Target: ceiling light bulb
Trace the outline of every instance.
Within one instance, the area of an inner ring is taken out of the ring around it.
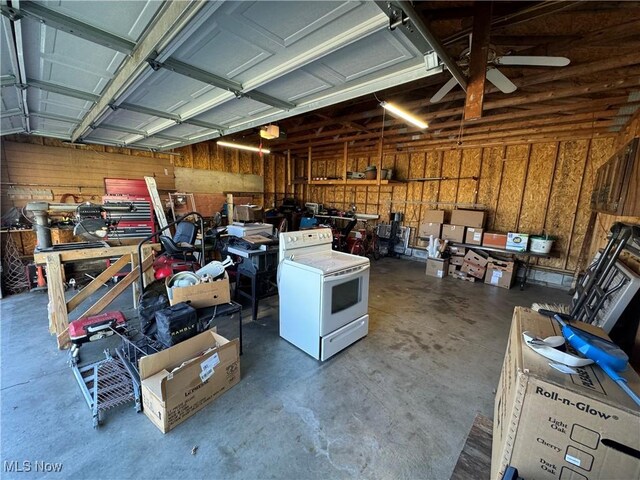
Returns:
[[[399,117],[416,126],[421,129],[424,129],[428,128],[428,123],[424,122],[411,114],[399,108],[394,105],[387,102],[381,102],[380,105],[387,110],[398,117]]]
[[[266,154],[270,153],[269,149],[234,143],[227,142],[223,141],[217,141],[217,145],[225,147],[234,148],[244,150]]]

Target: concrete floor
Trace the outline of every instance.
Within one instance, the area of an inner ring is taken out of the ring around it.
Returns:
[[[570,299],[564,291],[531,285],[522,292],[517,288],[509,291],[481,284],[425,277],[423,263],[386,258],[372,264],[370,295],[370,335],[326,362],[320,364],[278,336],[277,296],[262,303],[259,322],[251,322],[245,309],[244,354],[241,358],[242,382],[167,435],[162,435],[148,419],[129,406],[107,412],[103,427],[93,430],[90,413],[68,366],[66,353],[55,350],[55,340],[47,334],[46,294],[19,294],[1,300],[1,430],[3,471],[5,461],[60,462],[64,466],[59,474],[47,474],[47,478],[176,478],[186,474],[190,478],[278,478],[285,479],[370,478],[445,479],[450,477],[476,413],[492,417],[494,398],[514,305],[530,305],[533,301],[566,302]],[[220,326],[221,334],[235,337],[237,324],[229,322]],[[25,478],[24,474],[2,472],[4,478]],[[122,296],[122,309],[130,303],[130,295]],[[45,475],[32,473],[30,479]]]

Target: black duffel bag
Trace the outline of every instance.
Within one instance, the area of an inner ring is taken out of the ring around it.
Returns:
[[[170,347],[192,337],[198,333],[198,317],[195,309],[188,304],[183,302],[164,309],[160,310],[155,313],[156,325],[156,339],[166,347]]]

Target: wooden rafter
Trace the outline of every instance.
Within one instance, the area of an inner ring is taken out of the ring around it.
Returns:
[[[480,118],[482,113],[484,98],[486,75],[487,62],[488,58],[491,22],[492,2],[476,2],[474,6],[474,20],[472,36],[472,42],[470,54],[469,75],[469,81],[467,87],[464,114],[465,121]]]

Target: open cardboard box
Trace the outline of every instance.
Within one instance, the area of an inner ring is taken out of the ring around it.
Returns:
[[[240,381],[239,344],[237,338],[231,341],[217,334],[215,328],[204,332],[158,353],[141,358],[139,362],[144,413],[164,434],[197,412]]]
[[[527,331],[541,338],[562,334],[558,323],[527,308],[516,307],[495,401],[492,458],[492,479],[499,480],[508,464],[516,467],[521,477],[528,479],[625,479],[640,478],[640,460],[637,455],[640,442],[640,411],[631,398],[597,366],[574,367],[573,372],[563,373],[549,365],[551,361],[535,352],[524,343],[522,332]],[[630,367],[621,374],[633,391],[640,393],[640,378]],[[606,339],[604,330],[581,322],[579,328]]]
[[[169,278],[165,281],[169,301],[172,306],[178,303],[185,302],[190,302],[190,305],[197,309],[231,302],[229,278],[226,272],[224,278],[213,282],[202,283],[197,285],[181,287],[168,287]]]

